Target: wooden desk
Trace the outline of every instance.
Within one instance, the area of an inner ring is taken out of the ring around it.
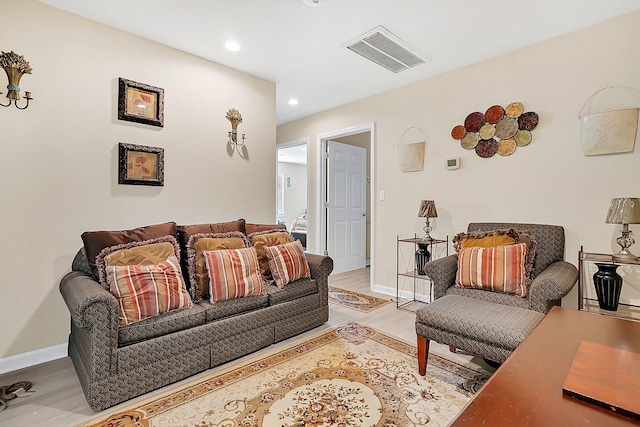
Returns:
[[[640,323],[576,310],[554,307],[531,333],[487,382],[450,425],[454,427],[469,426],[519,426],[566,426],[638,426],[640,422],[568,396],[563,395],[562,389],[580,342],[585,340],[640,354]]]

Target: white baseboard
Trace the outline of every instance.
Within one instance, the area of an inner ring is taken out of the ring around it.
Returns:
[[[10,372],[46,362],[65,357],[67,356],[67,343],[53,346],[28,352],[0,359],[0,374]]]
[[[381,293],[392,296],[394,299],[398,296],[397,294],[397,288],[393,287],[386,286],[375,284],[372,290]],[[413,299],[414,297],[413,292],[405,290],[400,290],[399,297],[402,299]],[[425,301],[429,301],[429,295],[425,295],[420,293],[416,293],[415,298],[417,300]]]

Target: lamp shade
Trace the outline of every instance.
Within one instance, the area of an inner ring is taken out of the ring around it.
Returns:
[[[621,224],[640,224],[640,198],[612,198],[606,219],[606,223]]]
[[[434,200],[422,200],[421,203],[418,215],[418,217],[431,218],[435,218],[438,216],[436,206]]]

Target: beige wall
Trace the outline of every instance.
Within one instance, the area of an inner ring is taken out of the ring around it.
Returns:
[[[82,244],[80,234],[86,230],[127,228],[172,220],[182,224],[231,220],[244,217],[251,221],[273,223],[275,208],[275,84],[201,59],[30,0],[5,0],[0,11],[0,49],[23,54],[33,67],[33,74],[23,76],[21,87],[32,92],[35,99],[29,109],[1,108],[0,201],[0,223],[4,227],[0,237],[0,311],[3,319],[0,337],[0,359],[64,343],[69,331],[69,314],[57,288],[61,277],[69,271],[73,256]],[[164,129],[117,120],[117,86],[118,76],[165,88],[165,124]],[[165,148],[165,187],[117,185],[117,149],[119,141]],[[240,110],[244,119],[239,131],[247,134],[248,160],[226,152],[226,136],[230,126],[224,115],[230,107]],[[5,74],[0,74],[0,91],[5,92]]]
[[[605,217],[611,197],[640,196],[640,149],[625,154],[585,157],[582,152],[579,112],[590,95],[605,86],[618,85],[636,88],[632,91],[614,90],[597,98],[591,111],[640,105],[640,57],[636,54],[640,41],[640,13],[633,13],[601,24],[366,99],[280,126],[277,130],[278,141],[287,141],[305,137],[310,137],[310,176],[317,177],[317,135],[375,121],[375,197],[374,251],[375,283],[380,286],[395,287],[396,235],[409,236],[421,232],[423,221],[415,216],[421,199],[436,200],[439,217],[434,220],[434,237],[450,237],[465,229],[470,221],[504,221],[560,224],[566,229],[566,259],[575,264],[580,246],[590,251],[610,252],[617,249],[614,238],[619,235],[619,226],[605,224]],[[495,103],[504,106],[514,101],[522,102],[526,110],[538,112],[540,120],[529,146],[520,148],[510,157],[479,158],[473,151],[466,151],[450,136],[451,128],[462,123],[468,113],[485,110]],[[411,173],[400,173],[396,145],[403,131],[412,126],[421,127],[427,134],[425,170]],[[445,159],[458,156],[463,160],[461,169],[453,171],[445,170]],[[316,194],[309,194],[311,222],[315,220]],[[380,201],[377,196],[379,190],[386,190],[386,201]],[[576,296],[572,294],[565,302],[576,306]],[[632,229],[637,233],[640,227],[633,224]]]

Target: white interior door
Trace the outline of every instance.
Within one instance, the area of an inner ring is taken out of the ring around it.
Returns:
[[[332,141],[328,141],[327,192],[327,249],[334,262],[334,274],[366,267],[366,162],[367,154],[366,149]]]

